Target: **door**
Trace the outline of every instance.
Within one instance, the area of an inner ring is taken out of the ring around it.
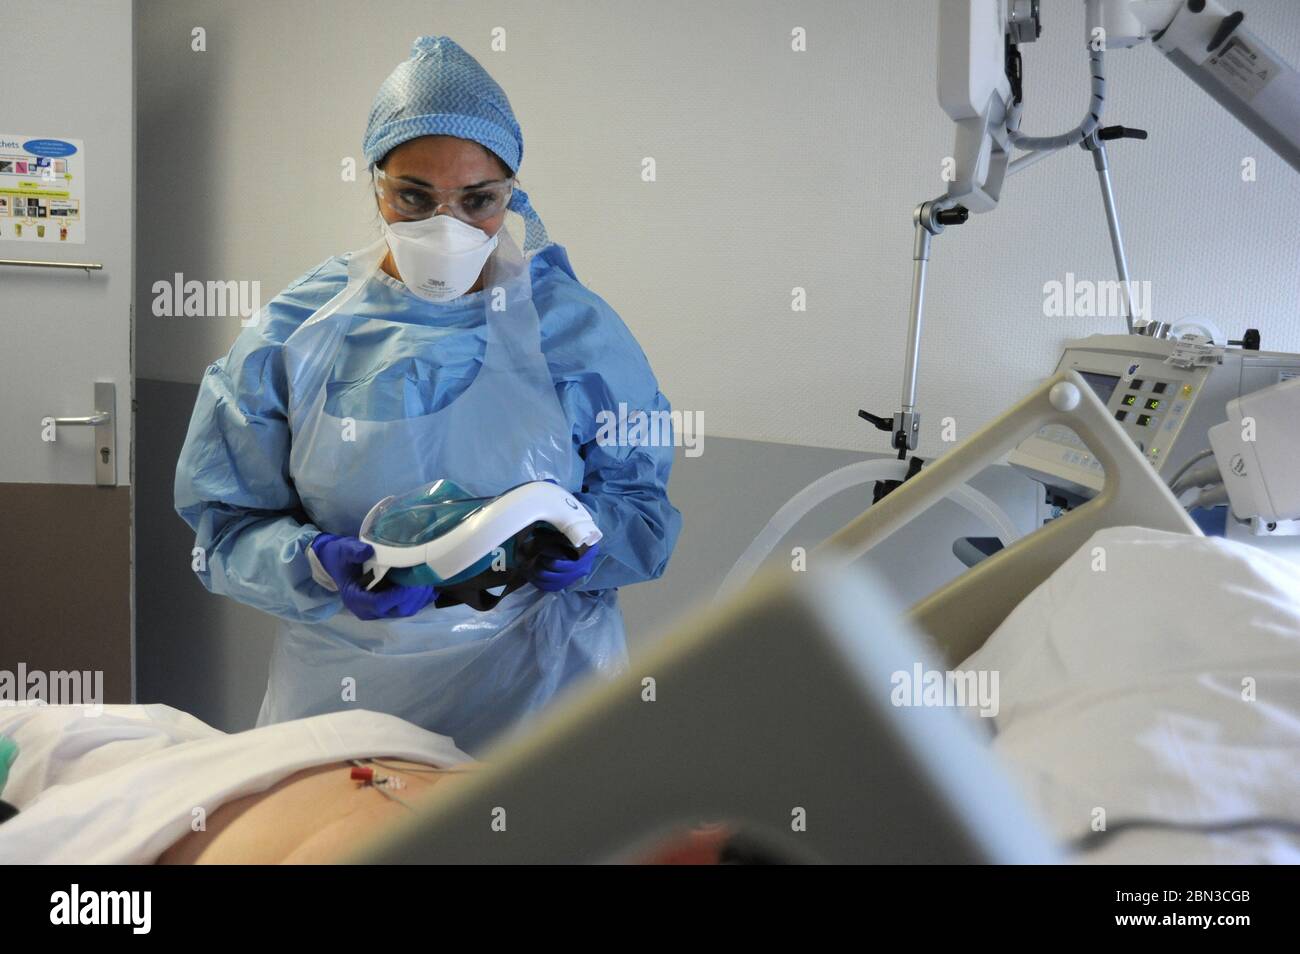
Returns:
[[[0,416],[0,702],[37,695],[51,702],[131,702],[133,694],[131,456],[134,162],[132,0],[4,0],[0,17],[8,67],[0,96]]]

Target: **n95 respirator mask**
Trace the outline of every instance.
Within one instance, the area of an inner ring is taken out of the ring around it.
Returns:
[[[498,238],[447,214],[437,214],[426,219],[384,223],[384,234],[403,282],[413,294],[432,302],[445,302],[463,295],[476,281],[488,258],[497,246]]]

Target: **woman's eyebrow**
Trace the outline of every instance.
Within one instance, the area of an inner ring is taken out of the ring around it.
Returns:
[[[436,191],[452,191],[455,189],[473,189],[502,180],[494,179],[485,180],[467,185],[444,190],[440,190],[431,183],[417,177],[409,176],[393,176],[409,183],[420,185]]]

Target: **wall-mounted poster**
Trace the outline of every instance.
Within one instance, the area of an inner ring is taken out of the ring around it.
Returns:
[[[85,244],[84,204],[85,174],[83,141],[76,139],[0,134],[0,240],[80,244]]]

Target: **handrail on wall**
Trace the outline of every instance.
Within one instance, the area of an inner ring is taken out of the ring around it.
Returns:
[[[20,266],[52,268],[96,270],[102,270],[104,266],[100,263],[86,263],[30,260],[0,259],[0,266]]]

